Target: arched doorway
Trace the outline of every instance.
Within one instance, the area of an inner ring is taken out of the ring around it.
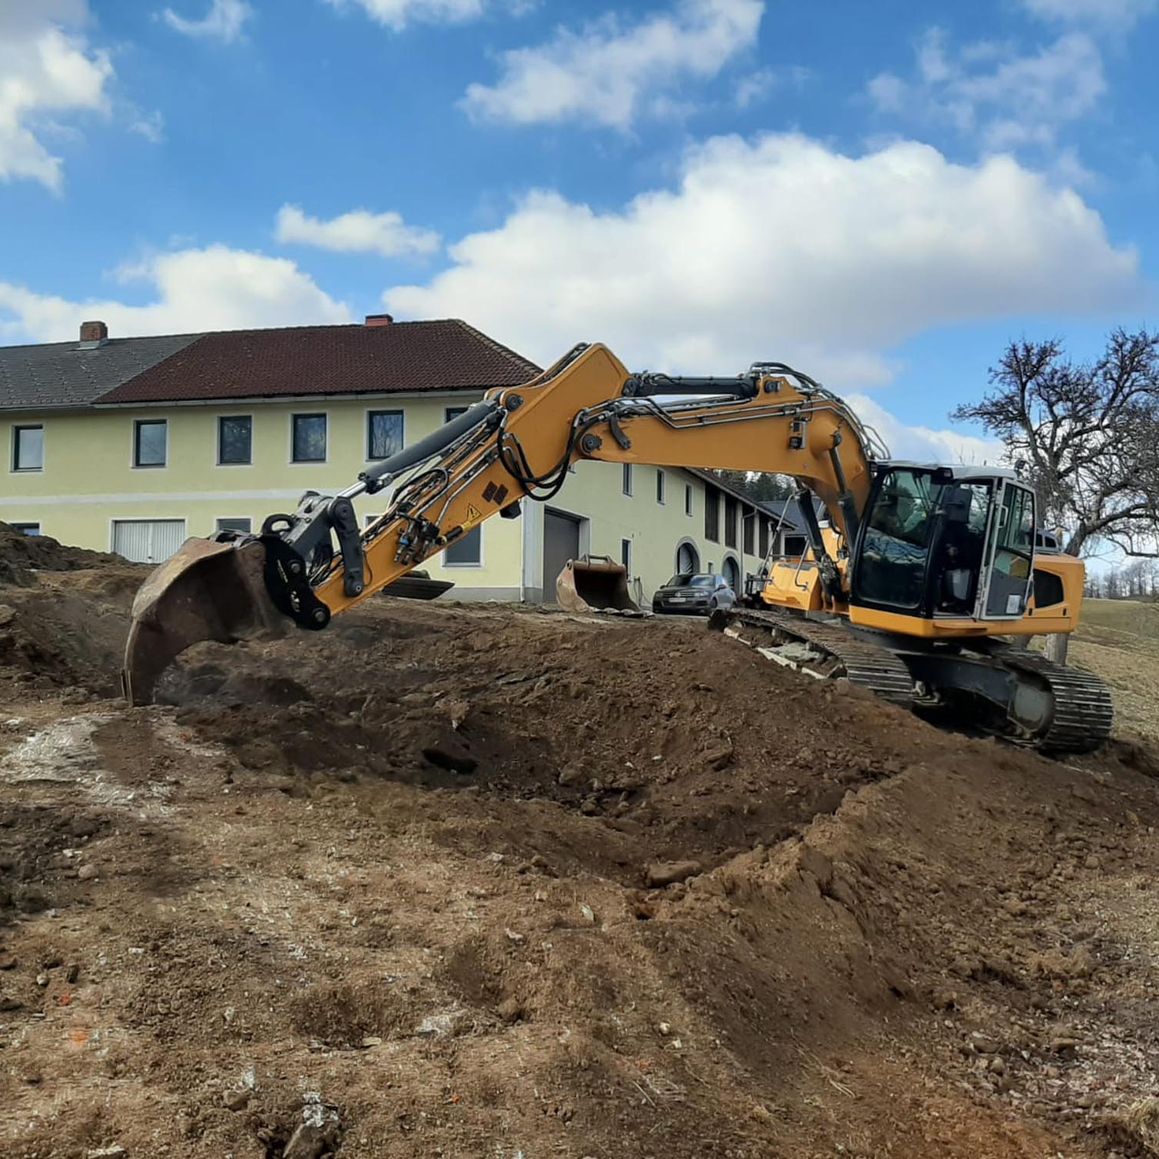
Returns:
[[[675,569],[677,574],[694,574],[700,571],[700,561],[698,552],[693,542],[687,540],[678,544],[676,554],[676,565]]]
[[[737,596],[741,595],[741,580],[740,569],[735,557],[730,555],[725,557],[722,566],[722,575]]]

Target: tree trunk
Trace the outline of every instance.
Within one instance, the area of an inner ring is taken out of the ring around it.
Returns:
[[[1046,637],[1044,650],[1047,659],[1059,665],[1065,666],[1070,638],[1068,634],[1054,634]]]

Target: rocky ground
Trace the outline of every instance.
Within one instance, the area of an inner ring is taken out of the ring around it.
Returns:
[[[604,1159],[799,1156],[1142,1156],[1159,1153],[1154,997],[1159,978],[1159,784],[1148,748],[1122,739],[1092,757],[1063,763],[936,728],[857,693],[786,672],[695,622],[599,620],[531,610],[378,599],[319,634],[192,650],[164,689],[164,705],[129,710],[114,693],[136,567],[44,545],[30,549],[0,536],[0,1086],[0,1153],[6,1156],[462,1157]]]

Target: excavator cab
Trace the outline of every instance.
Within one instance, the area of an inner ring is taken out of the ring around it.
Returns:
[[[885,463],[878,470],[860,533],[851,578],[851,606],[927,618],[967,618],[977,620],[1021,620],[1030,605],[1034,570],[1035,514],[1034,493],[1002,469],[954,468]]]

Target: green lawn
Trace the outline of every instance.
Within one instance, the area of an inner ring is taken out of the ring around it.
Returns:
[[[1068,662],[1097,673],[1111,686],[1116,708],[1116,732],[1128,735],[1134,733],[1159,741],[1159,604],[1122,600],[1086,599],[1083,606],[1080,627],[1072,639]]]

